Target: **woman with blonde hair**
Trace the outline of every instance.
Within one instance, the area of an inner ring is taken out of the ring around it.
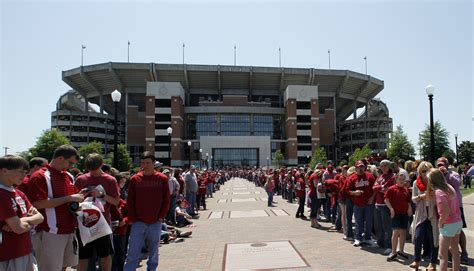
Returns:
[[[448,262],[448,253],[449,247],[451,247],[452,261],[452,270],[456,271],[460,270],[460,255],[458,247],[459,237],[462,227],[462,222],[460,208],[460,204],[457,198],[456,193],[452,186],[445,181],[443,174],[439,169],[433,169],[428,174],[428,178],[431,187],[435,192],[436,201],[439,217],[438,224],[441,238],[440,239],[440,269],[443,271],[447,270]]]
[[[410,230],[412,237],[412,242],[414,245],[414,251],[415,257],[414,262],[409,266],[412,268],[418,269],[422,256],[421,252],[423,244],[429,244],[429,246],[424,248],[430,258],[430,263],[427,270],[435,270],[438,257],[438,240],[439,232],[436,211],[436,202],[428,182],[427,174],[433,167],[431,163],[424,161],[419,164],[417,168],[418,177],[413,184],[412,193],[412,201],[417,204],[414,214],[414,218],[411,224]]]

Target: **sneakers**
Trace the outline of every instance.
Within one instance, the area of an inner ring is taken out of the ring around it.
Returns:
[[[390,248],[388,248],[381,254],[384,255],[390,255],[392,251]]]
[[[345,236],[341,239],[348,241],[354,241],[354,238],[352,237]]]
[[[467,264],[465,265],[469,264],[469,260],[468,253],[466,252],[461,252],[461,263],[463,264]]]
[[[406,255],[406,253],[402,251],[398,251],[397,254],[399,256],[405,259],[408,259],[409,257],[407,253]]]
[[[397,258],[397,254],[393,253],[390,253],[388,257],[387,256],[387,261],[390,261],[388,262],[395,260]]]
[[[362,242],[361,241],[356,239],[353,244],[353,246],[358,247],[362,245]]]

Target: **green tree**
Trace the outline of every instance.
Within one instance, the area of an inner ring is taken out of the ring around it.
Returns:
[[[274,159],[275,167],[278,168],[281,166],[283,159],[284,161],[284,156],[279,148],[274,154]]]
[[[463,163],[468,162],[469,164],[472,160],[474,155],[474,142],[467,141],[463,141],[459,146],[458,149],[459,163]]]
[[[449,134],[445,128],[443,128],[440,122],[436,121],[433,128],[434,130],[434,139],[435,143],[434,150],[434,160],[442,156],[449,150]],[[421,131],[419,139],[419,144],[421,147],[422,158],[423,156],[426,161],[431,161],[430,140],[430,126],[425,124],[425,130]]]
[[[129,153],[125,144],[119,144],[118,147],[118,164],[116,169],[120,171],[126,171],[130,170],[132,159]],[[113,164],[113,159],[114,155],[112,151],[110,154],[109,152],[108,158],[104,160],[104,163],[111,165]]]
[[[358,148],[357,147],[353,154],[349,157],[349,166],[354,166],[356,161],[369,157],[372,153],[372,151],[369,147],[367,143],[362,149]]]
[[[389,143],[389,147],[387,150],[387,155],[389,159],[400,158],[406,160],[414,160],[415,152],[415,148],[408,139],[408,136],[404,133],[402,125],[398,125],[396,129],[391,135]]]
[[[55,149],[61,145],[70,144],[70,141],[56,129],[49,130],[45,130],[42,134],[38,139],[34,147],[29,149],[29,153],[31,153],[31,157],[42,157],[48,159],[49,161],[52,159]]]
[[[77,165],[79,169],[84,170],[84,160],[89,154],[93,153],[97,153],[102,155],[103,157],[103,151],[102,144],[101,142],[93,141],[88,144],[81,146],[78,151],[81,158],[80,159]]]
[[[326,153],[324,149],[325,148],[316,148],[313,152],[309,165],[311,169],[314,169],[316,165],[316,164],[321,163],[325,164],[327,161]]]

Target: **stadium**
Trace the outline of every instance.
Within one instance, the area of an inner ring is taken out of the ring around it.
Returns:
[[[329,159],[340,161],[359,147],[368,144],[375,153],[385,152],[392,129],[392,123],[387,106],[375,96],[383,90],[385,82],[372,76],[347,70],[303,68],[145,63],[124,63],[110,62],[79,67],[62,72],[62,79],[71,89],[59,98],[56,109],[52,114],[52,126],[69,138],[74,146],[78,147],[93,141],[103,142],[105,153],[111,152],[114,141],[114,113],[115,105],[110,95],[115,89],[121,92],[123,98],[117,103],[118,131],[118,142],[126,144],[135,163],[143,150],[154,151],[157,159],[165,164],[175,166],[200,165],[219,168],[225,166],[268,166],[273,164],[276,150],[281,150],[286,165],[306,164],[316,148],[324,148]],[[170,126],[173,132],[168,133]]]

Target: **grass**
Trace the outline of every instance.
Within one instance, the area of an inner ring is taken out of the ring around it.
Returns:
[[[461,186],[460,193],[461,191],[462,197],[464,197],[472,193],[474,193],[474,188],[468,188],[464,189],[464,186]]]

